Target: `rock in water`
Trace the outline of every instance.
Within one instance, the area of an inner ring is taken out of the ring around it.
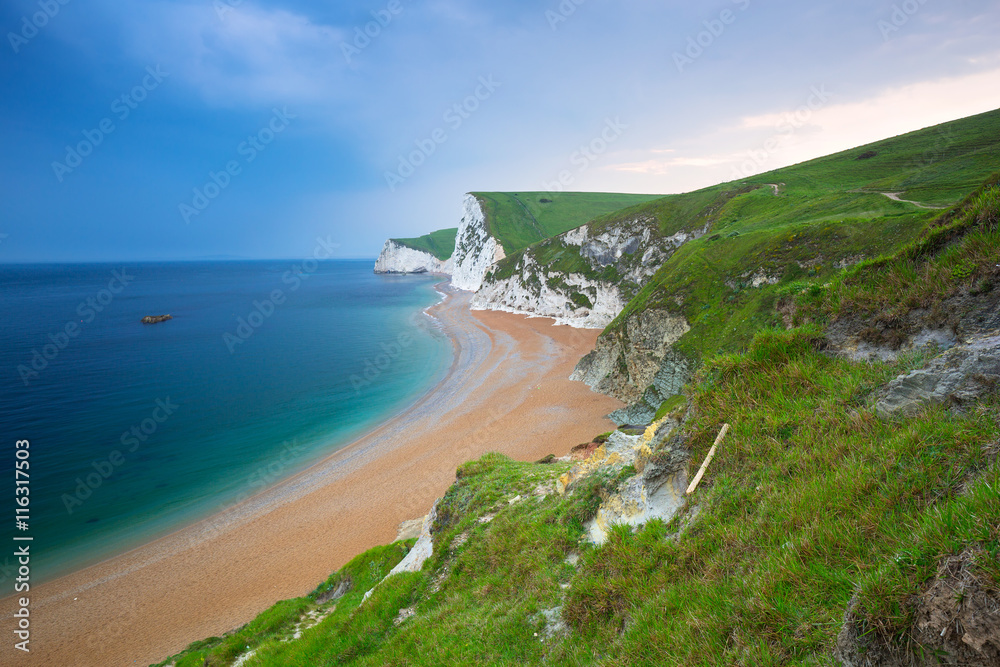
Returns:
[[[168,314],[163,315],[151,316],[146,316],[142,318],[141,322],[144,324],[154,324],[158,323],[172,319],[172,315]]]

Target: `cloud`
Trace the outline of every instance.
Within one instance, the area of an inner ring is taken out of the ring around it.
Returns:
[[[745,117],[739,123],[744,129],[778,128],[794,119],[801,119],[794,132],[785,139],[780,150],[774,157],[777,164],[767,164],[768,169],[835,152],[956,119],[1000,108],[1000,68],[964,76],[944,78],[891,88],[871,98],[851,102],[835,103],[801,114],[796,110]]]
[[[336,97],[342,85],[346,64],[339,46],[347,32],[337,27],[315,23],[305,16],[281,9],[266,9],[245,3],[217,12],[211,3],[187,4],[155,2],[143,6],[143,10],[122,14],[125,48],[136,60],[161,63],[172,69],[171,75],[191,86],[210,104],[221,106],[311,102]]]
[[[644,174],[668,174],[673,167],[711,167],[732,162],[735,156],[729,155],[725,156],[687,157],[678,157],[665,160],[648,159],[644,161],[612,164],[603,168],[607,171],[630,172]],[[660,151],[650,151],[655,153]]]
[[[674,192],[694,189],[775,169],[952,120],[1000,108],[1000,68],[968,75],[935,79],[903,86],[891,87],[865,99],[842,101],[831,91],[825,104],[815,98],[810,105],[724,119],[718,128],[693,136],[686,136],[676,149],[634,150],[607,156],[608,162],[598,171],[612,179],[618,188],[637,190],[654,188]],[[663,157],[664,150],[676,150],[670,157]]]

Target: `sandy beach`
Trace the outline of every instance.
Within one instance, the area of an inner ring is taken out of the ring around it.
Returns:
[[[227,632],[246,622],[278,600],[303,595],[354,556],[375,545],[392,542],[401,521],[422,516],[454,480],[455,467],[488,451],[498,451],[520,460],[535,460],[549,454],[563,455],[573,446],[614,427],[603,415],[621,406],[616,400],[592,392],[584,385],[567,379],[579,357],[591,350],[600,332],[553,326],[552,320],[469,310],[471,294],[448,291],[448,299],[431,310],[455,348],[455,361],[445,378],[412,406],[367,435],[300,474],[224,512],[110,560],[31,589],[31,654],[15,650],[11,633],[0,650],[0,663],[7,665],[86,666],[145,665],[162,660],[196,640]],[[4,628],[13,629],[16,596],[0,599]]]

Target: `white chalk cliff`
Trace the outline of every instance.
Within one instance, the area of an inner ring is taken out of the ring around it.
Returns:
[[[554,244],[561,249],[558,254],[577,253],[582,261],[583,271],[566,273],[551,271],[536,261],[536,247],[525,248],[512,273],[488,271],[472,302],[473,309],[494,310],[553,318],[559,323],[581,328],[604,328],[613,321],[629,301],[667,259],[683,244],[704,234],[705,228],[689,232],[681,231],[669,236],[660,235],[656,220],[639,218],[613,223],[596,232],[585,225],[567,232],[541,244],[550,248]]]
[[[517,254],[514,266],[498,270],[495,264],[506,257],[501,241],[492,235],[481,202],[473,194],[466,194],[452,257],[444,263],[427,253],[406,247],[393,240],[388,240],[375,266],[375,273],[446,273],[452,276],[452,285],[461,290],[477,292],[471,303],[474,309],[502,311],[554,318],[558,323],[583,328],[604,328],[611,322],[652,275],[681,245],[705,233],[705,229],[680,231],[668,237],[660,233],[658,222],[652,217],[630,218],[603,225],[598,229],[585,225],[541,243],[556,246],[560,255],[579,256],[577,271],[553,271],[538,261],[537,249],[532,246]]]
[[[453,257],[446,260],[439,260],[430,253],[405,246],[390,238],[385,244],[375,264],[374,272],[378,274],[399,273],[429,273],[452,274]]]
[[[519,271],[510,277],[499,280],[486,279],[472,300],[472,308],[476,310],[493,310],[554,318],[558,324],[567,324],[580,328],[605,328],[624,307],[626,302],[617,286],[590,279],[579,273],[562,274],[557,272],[548,272],[538,265],[533,256],[527,255]],[[585,294],[590,301],[590,305],[573,303],[570,294]]]
[[[477,291],[482,284],[483,278],[490,267],[505,256],[501,243],[490,234],[484,213],[478,199],[470,194],[466,194],[463,203],[463,214],[457,232],[452,279],[452,285],[460,290]]]

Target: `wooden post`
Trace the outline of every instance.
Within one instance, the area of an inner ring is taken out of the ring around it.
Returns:
[[[686,494],[690,496],[696,489],[714,456],[717,448],[727,433],[730,427],[729,423],[725,423],[708,453],[702,465],[694,479],[687,489]]]

